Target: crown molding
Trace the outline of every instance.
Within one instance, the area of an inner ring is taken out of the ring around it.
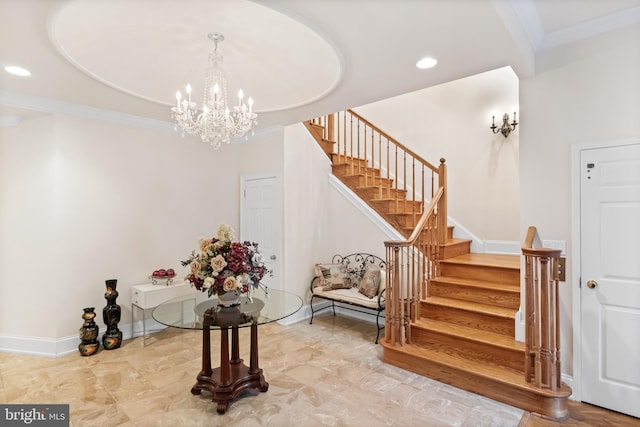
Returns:
[[[66,102],[55,99],[14,92],[4,90],[0,90],[0,105],[7,107],[18,108],[41,113],[54,114],[61,114],[88,119],[99,120],[119,124],[168,132],[174,132],[174,124],[172,123],[119,112]],[[20,121],[19,119],[14,123],[16,124]]]
[[[536,6],[536,0],[507,0],[518,19],[527,37],[531,47],[536,52],[553,49],[568,44],[593,37],[608,32],[616,30],[640,23],[640,7],[629,8],[618,12],[556,31],[545,33]],[[501,5],[500,0],[493,0],[496,6]]]
[[[95,120],[99,120],[117,124],[173,133],[181,136],[181,132],[177,130],[173,122],[162,121],[124,113],[61,101],[49,98],[8,91],[0,89],[0,106],[15,108],[45,114],[59,114]],[[231,143],[238,144],[246,143],[282,132],[284,126],[278,125],[268,127],[256,130],[249,135],[234,139]],[[18,114],[0,115],[0,127],[18,126],[24,118]]]
[[[628,9],[596,19],[582,23],[578,25],[561,30],[549,33],[544,36],[537,50],[548,50],[574,42],[585,39],[640,23],[640,7],[636,7]]]

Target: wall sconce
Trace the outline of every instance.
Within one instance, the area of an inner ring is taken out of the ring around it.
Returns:
[[[501,127],[499,129],[495,124],[495,116],[492,117],[493,123],[490,127],[495,135],[499,132],[506,138],[508,137],[511,132],[515,130],[515,129],[518,124],[516,121],[516,112],[514,112],[513,122],[509,124],[509,116],[506,112],[503,117],[503,122]]]

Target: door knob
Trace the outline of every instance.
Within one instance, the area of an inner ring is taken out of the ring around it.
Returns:
[[[275,255],[271,255],[270,258],[271,260],[275,260],[276,258],[276,256]]]
[[[593,280],[589,280],[587,283],[587,287],[591,289],[597,288],[598,284],[597,282]]]

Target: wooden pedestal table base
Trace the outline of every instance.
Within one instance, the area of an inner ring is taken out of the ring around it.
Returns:
[[[256,388],[265,393],[269,386],[264,377],[263,372],[258,365],[258,324],[254,321],[250,327],[250,363],[248,368],[239,357],[239,343],[238,324],[243,322],[232,322],[236,324],[221,325],[214,318],[216,314],[208,310],[204,317],[202,351],[202,371],[198,374],[196,383],[191,390],[191,394],[200,395],[203,390],[207,391],[212,394],[212,401],[218,403],[217,410],[218,414],[224,414],[230,405],[237,396],[247,389]],[[210,327],[213,323],[220,327],[221,340],[220,347],[220,368],[211,369]],[[229,329],[231,329],[231,357],[229,357]]]

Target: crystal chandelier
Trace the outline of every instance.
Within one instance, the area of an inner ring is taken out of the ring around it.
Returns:
[[[191,100],[191,86],[187,83],[186,90],[186,95],[184,99],[180,91],[176,92],[177,105],[171,109],[176,129],[180,128],[184,132],[199,136],[205,142],[209,142],[214,149],[218,149],[223,143],[228,144],[233,139],[242,137],[257,124],[257,115],[252,111],[253,101],[250,96],[245,105],[243,90],[238,90],[238,104],[230,108],[227,102],[226,78],[222,69],[223,56],[217,52],[218,42],[222,42],[225,38],[221,33],[209,33],[208,38],[214,42],[215,48],[209,55],[205,83],[203,106],[199,111],[197,104]]]

